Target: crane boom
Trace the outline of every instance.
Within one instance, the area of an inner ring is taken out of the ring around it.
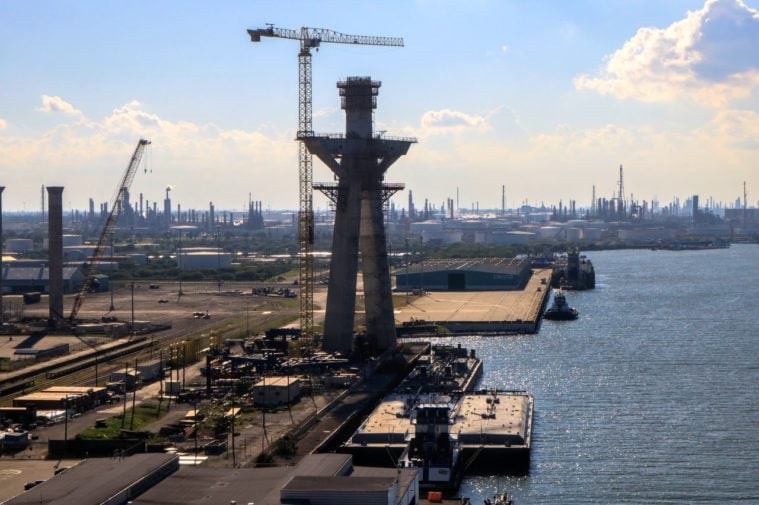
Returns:
[[[140,139],[127,167],[111,199],[109,211],[102,231],[100,235],[95,249],[90,260],[86,265],[85,270],[85,279],[80,289],[75,298],[73,306],[69,318],[70,323],[74,323],[86,295],[92,286],[94,278],[95,263],[102,257],[108,237],[113,231],[116,225],[118,218],[118,209],[123,202],[124,194],[130,187],[142,157],[145,147],[152,143],[148,140],[144,139]]]
[[[313,133],[312,122],[312,82],[311,49],[320,47],[322,42],[329,43],[402,47],[404,43],[402,38],[343,34],[329,29],[303,27],[299,29],[277,28],[270,24],[265,28],[247,30],[252,42],[260,42],[261,37],[283,38],[301,41],[298,56],[299,93],[299,114],[298,137],[308,136]],[[299,144],[299,202],[298,225],[299,257],[300,323],[301,335],[307,342],[313,342],[313,252],[314,230],[312,172],[312,157],[302,140]]]

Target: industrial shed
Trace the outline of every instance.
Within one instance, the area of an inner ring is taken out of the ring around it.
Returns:
[[[406,269],[396,271],[396,290],[401,291],[406,291],[418,289],[429,291],[478,291],[501,290],[515,290],[522,289],[530,277],[531,273],[530,263],[525,259],[509,258],[490,258],[481,259],[433,260],[411,265]]]
[[[3,288],[7,291],[16,293],[31,292],[48,292],[49,288],[49,268],[46,266],[16,266],[12,264],[3,265]],[[81,266],[64,266],[63,271],[63,290],[68,293],[77,292],[80,288],[85,279]]]
[[[271,407],[282,405],[286,405],[295,401],[300,397],[300,379],[293,377],[275,377],[263,378],[253,386],[252,391],[255,404],[260,406]]]

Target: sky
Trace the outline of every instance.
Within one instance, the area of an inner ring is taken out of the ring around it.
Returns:
[[[4,210],[39,211],[41,185],[63,185],[65,209],[85,209],[91,196],[97,204],[110,200],[140,137],[153,141],[132,186],[133,201],[140,192],[150,202],[164,199],[166,187],[182,208],[246,209],[249,197],[272,209],[298,208],[297,88],[297,41],[267,38],[252,44],[245,31],[272,23],[281,28],[320,27],[350,34],[404,37],[404,48],[326,44],[312,53],[314,131],[328,133],[345,131],[336,83],[348,76],[369,76],[381,82],[374,130],[419,139],[388,171],[386,181],[405,183],[419,207],[427,197],[437,207],[460,191],[460,207],[500,208],[502,186],[506,186],[507,206],[575,201],[578,207],[589,206],[594,184],[597,197],[613,197],[623,164],[625,197],[664,202],[693,195],[733,203],[747,185],[750,204],[759,199],[759,0],[485,0],[285,1],[1,0],[0,5],[0,177]],[[314,181],[333,181],[332,173],[315,158]],[[406,191],[393,198],[398,207],[406,207]],[[315,195],[315,208],[326,208],[326,198]]]

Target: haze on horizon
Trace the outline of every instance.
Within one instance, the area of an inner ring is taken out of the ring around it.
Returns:
[[[574,1],[419,0],[357,3],[344,0],[309,2],[228,1],[216,3],[179,1],[100,2],[93,0],[42,2],[8,0],[0,3],[0,184],[4,185],[3,210],[38,209],[41,185],[63,185],[66,209],[86,207],[89,196],[99,203],[109,199],[140,136],[153,141],[146,171],[140,170],[132,189],[133,201],[141,191],[149,201],[163,200],[165,187],[173,186],[172,199],[184,208],[206,208],[210,200],[220,208],[243,208],[250,194],[267,208],[297,208],[297,41],[269,39],[253,45],[244,30],[272,23],[285,28],[322,27],[350,34],[404,36],[405,48],[326,45],[313,55],[315,132],[342,132],[344,123],[335,82],[351,75],[368,75],[381,82],[375,128],[391,135],[417,137],[420,141],[389,172],[388,181],[406,183],[419,204],[425,197],[438,206],[460,188],[461,206],[500,207],[501,186],[506,185],[508,205],[576,200],[578,206],[589,206],[593,184],[599,198],[614,195],[620,163],[625,167],[625,190],[639,199],[667,201],[696,194],[732,203],[748,185],[750,205],[759,195],[759,5],[756,0]],[[331,181],[330,171],[315,159],[314,180]],[[405,207],[406,191],[395,197],[396,205]],[[326,200],[317,194],[314,207],[326,207]]]

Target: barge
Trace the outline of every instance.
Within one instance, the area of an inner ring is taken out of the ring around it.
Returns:
[[[503,390],[474,390],[482,372],[482,364],[473,351],[449,346],[433,346],[430,354],[421,358],[409,375],[391,394],[387,395],[341,447],[341,452],[352,453],[355,463],[362,465],[382,465],[419,468],[420,488],[439,490],[450,493],[455,491],[464,472],[480,468],[497,473],[525,473],[529,467],[535,399],[525,391]]]

